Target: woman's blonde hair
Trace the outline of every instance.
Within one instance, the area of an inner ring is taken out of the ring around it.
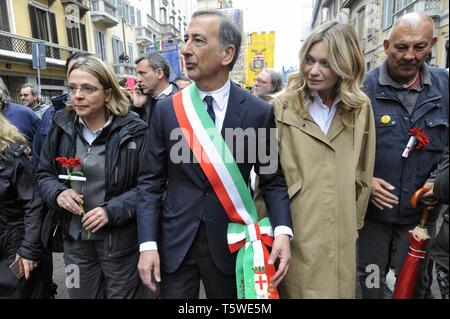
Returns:
[[[20,133],[18,129],[7,120],[0,111],[0,157],[3,157],[5,150],[13,143],[17,142],[23,144],[27,144],[26,138]]]
[[[111,94],[111,98],[107,104],[106,102],[106,107],[110,112],[116,116],[121,117],[125,116],[128,112],[129,107],[129,103],[118,82],[115,76],[108,66],[101,60],[95,56],[87,56],[77,60],[70,68],[67,75],[70,76],[71,72],[77,69],[88,73],[95,77],[101,84],[105,90],[109,90]],[[73,110],[73,106],[70,101],[67,105],[68,111]]]
[[[355,114],[361,109],[364,104],[369,105],[369,99],[360,89],[362,84],[365,72],[364,58],[358,43],[357,36],[354,29],[351,25],[332,21],[323,24],[317,27],[306,39],[299,53],[300,65],[299,72],[289,77],[287,86],[283,93],[288,97],[294,97],[304,99],[305,96],[311,98],[311,92],[307,84],[307,79],[304,72],[307,55],[313,46],[318,42],[322,42],[327,51],[328,61],[332,70],[337,74],[339,78],[336,89],[343,103],[340,104],[344,124],[348,126],[353,126]],[[301,106],[296,111],[303,115],[307,115],[308,111],[304,103],[295,103]]]

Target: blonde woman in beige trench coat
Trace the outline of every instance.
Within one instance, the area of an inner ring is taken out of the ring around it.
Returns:
[[[368,201],[375,156],[375,131],[374,120],[369,100],[359,89],[364,75],[364,62],[353,27],[349,25],[332,22],[319,26],[306,40],[300,54],[300,72],[290,78],[286,89],[272,99],[278,131],[280,158],[288,187],[293,225],[294,237],[291,243],[292,257],[288,273],[280,287],[281,298],[354,298],[355,290],[356,263],[355,248],[358,230],[362,227]]]

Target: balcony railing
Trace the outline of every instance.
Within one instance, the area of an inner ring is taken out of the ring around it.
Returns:
[[[116,26],[120,21],[116,18],[117,14],[117,9],[115,5],[111,2],[106,0],[99,0],[97,1],[93,0],[92,5],[91,18],[93,22],[104,22],[108,26]]]
[[[151,43],[152,41],[152,33],[150,29],[146,26],[141,26],[143,27],[137,27],[136,30],[136,41],[141,44]]]
[[[89,3],[89,1],[87,0],[61,0],[61,3],[65,6],[69,5],[73,5],[77,6],[80,11],[81,14],[83,15],[88,11],[90,10]]]
[[[79,50],[68,47],[66,47],[35,39],[16,35],[4,31],[0,31],[0,57],[10,60],[25,60],[32,61],[32,44],[35,42],[44,42],[46,46],[46,50],[45,54],[47,63],[58,66],[64,66],[67,59],[71,53]]]
[[[135,76],[135,69],[136,69],[135,65],[127,63],[119,63],[113,65],[114,71],[117,77],[122,78],[129,76]]]
[[[161,24],[155,19],[149,15],[147,15],[147,26],[151,29],[153,29],[153,32],[156,33],[160,31],[161,29]]]
[[[161,30],[163,31],[161,33],[166,36],[173,37],[178,37],[178,30],[171,24],[163,24]]]

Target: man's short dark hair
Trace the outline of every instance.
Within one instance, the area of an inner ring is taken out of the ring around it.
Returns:
[[[167,80],[170,78],[170,66],[167,60],[160,53],[156,52],[152,52],[150,53],[146,53],[142,55],[135,60],[135,64],[139,64],[142,60],[146,59],[149,63],[151,68],[156,71],[158,69],[162,69],[164,76]]]
[[[21,86],[21,89],[26,88],[30,88],[33,96],[35,96],[39,97],[39,91],[37,87],[37,86],[34,85],[30,83],[26,83]]]
[[[201,10],[193,13],[192,19],[201,16],[208,15],[212,15],[220,17],[219,36],[219,40],[223,48],[224,46],[230,45],[234,46],[235,50],[235,54],[230,64],[229,65],[229,69],[232,70],[239,56],[242,40],[242,36],[238,26],[223,14],[218,11],[208,10]]]

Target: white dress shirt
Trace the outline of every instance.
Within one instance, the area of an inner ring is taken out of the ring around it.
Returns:
[[[339,94],[335,99],[330,107],[329,107],[323,103],[319,95],[316,91],[312,91],[312,96],[315,98],[312,102],[308,100],[305,102],[307,103],[309,112],[315,123],[319,125],[319,126],[326,136],[330,128],[337,109],[336,105],[341,101]]]
[[[173,85],[171,84],[169,84],[169,86],[159,94],[156,98],[158,100],[168,96],[172,93],[172,89]]]
[[[200,96],[206,108],[208,107],[204,99],[208,95],[213,97],[213,107],[215,114],[215,120],[216,126],[220,133],[222,129],[223,123],[224,121],[228,103],[231,85],[231,81],[229,79],[224,86],[216,90],[207,92],[208,91],[199,91]],[[277,226],[274,230],[274,237],[284,234],[289,235],[292,239],[293,235],[292,229],[286,226]],[[140,244],[140,252],[151,250],[157,250],[157,246],[156,242],[151,241]]]
[[[215,122],[217,129],[221,132],[227,108],[229,98],[229,94],[231,86],[231,82],[229,79],[225,84],[225,85],[218,89],[213,91],[204,91],[198,90],[206,109],[207,105],[204,99],[208,95],[213,97],[213,107],[215,115]]]
[[[110,115],[107,122],[102,128],[98,129],[95,131],[91,131],[87,126],[84,121],[82,117],[78,117],[79,122],[82,126],[82,133],[84,138],[88,143],[90,146],[94,142],[96,138],[100,135],[103,130],[104,129],[112,123],[113,117],[114,116]]]

